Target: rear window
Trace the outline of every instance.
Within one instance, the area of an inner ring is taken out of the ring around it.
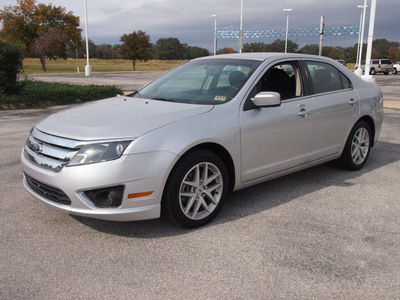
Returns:
[[[381,63],[384,64],[392,64],[392,61],[390,60],[381,60]]]

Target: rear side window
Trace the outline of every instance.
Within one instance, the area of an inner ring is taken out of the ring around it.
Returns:
[[[390,60],[382,60],[382,64],[392,64],[392,61]]]
[[[308,61],[306,63],[311,79],[312,86],[315,94],[330,92],[344,89],[351,88],[351,83],[349,79],[345,76],[337,69],[331,65],[323,62],[318,62]]]
[[[340,76],[342,83],[343,90],[344,89],[351,89],[352,87],[351,81],[342,73],[340,71]]]

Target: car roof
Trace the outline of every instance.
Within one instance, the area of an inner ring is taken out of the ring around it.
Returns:
[[[252,52],[250,53],[242,53],[224,54],[212,56],[202,57],[195,60],[210,59],[244,59],[253,60],[264,61],[271,58],[279,59],[280,58],[297,58],[299,59],[304,58],[315,59],[332,60],[326,57],[306,54],[292,53],[286,53],[264,52]]]

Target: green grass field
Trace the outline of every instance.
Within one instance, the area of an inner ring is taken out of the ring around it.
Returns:
[[[43,72],[39,59],[32,58],[28,58],[23,60],[23,72],[26,74],[43,74],[66,73],[77,73],[79,68],[79,73],[85,73],[86,59],[69,59],[65,60],[61,59],[57,60],[46,60],[46,64],[47,72]],[[130,60],[117,59],[113,60],[97,59],[90,59],[90,64],[92,67],[92,72],[108,72],[129,71],[133,71],[132,61]],[[185,61],[183,60],[150,60],[146,62],[136,62],[136,71],[153,71],[168,70]]]

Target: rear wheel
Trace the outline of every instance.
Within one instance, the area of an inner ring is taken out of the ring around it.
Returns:
[[[162,209],[163,215],[186,228],[194,228],[202,226],[208,223],[216,216],[227,196],[229,184],[227,168],[221,159],[215,153],[205,150],[198,150],[185,156],[179,161],[170,174],[164,193],[162,204]]]
[[[370,73],[370,75],[375,75],[376,73],[375,69],[373,68],[371,68]]]
[[[397,74],[397,69],[395,68],[393,68],[392,72],[393,74]]]
[[[341,157],[339,161],[342,167],[349,170],[358,170],[362,168],[366,163],[369,156],[370,151],[371,147],[371,130],[369,125],[363,121],[359,121],[353,128],[348,138],[344,149]]]

